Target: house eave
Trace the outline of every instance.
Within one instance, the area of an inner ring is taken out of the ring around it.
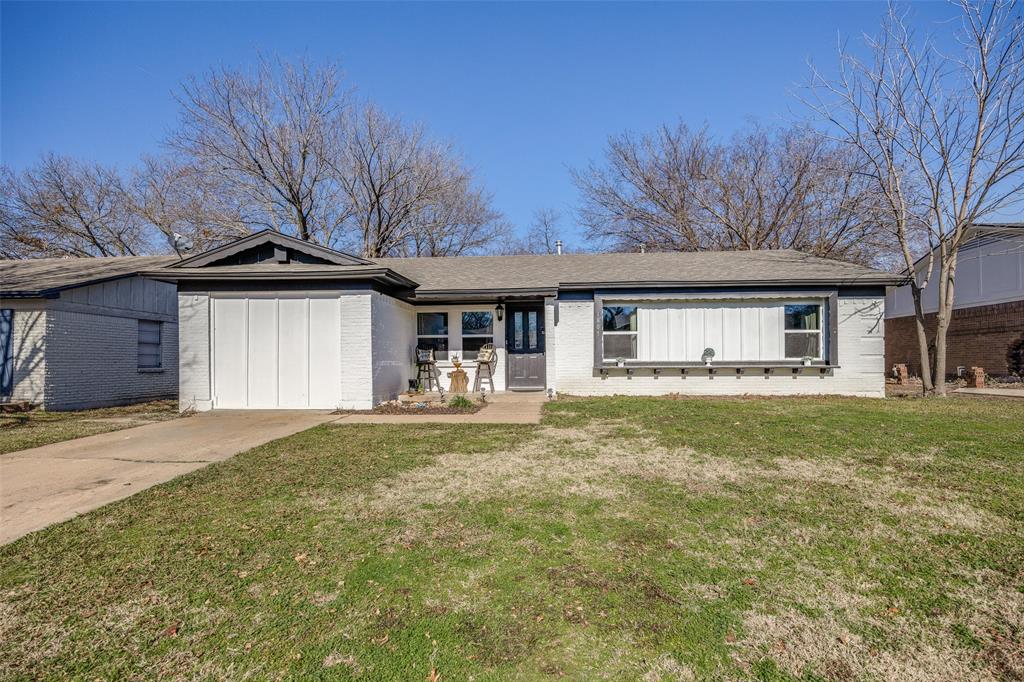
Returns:
[[[556,288],[495,288],[493,289],[457,289],[447,290],[415,291],[409,300],[414,303],[422,302],[500,301],[512,299],[541,298],[554,296],[558,293]]]
[[[272,281],[276,280],[287,281],[315,280],[320,281],[356,281],[363,280],[379,282],[404,289],[414,289],[417,283],[389,269],[366,269],[355,272],[339,272],[330,270],[297,272],[293,273],[271,272],[264,273],[252,272],[227,273],[223,272],[180,272],[172,270],[149,271],[140,274],[150,278],[172,283],[180,281]]]
[[[906,279],[901,275],[883,276],[874,275],[867,277],[839,278],[827,280],[811,279],[708,280],[704,281],[655,281],[571,282],[561,283],[558,288],[564,291],[630,289],[674,289],[738,287],[764,288],[771,287],[799,287],[876,286],[897,286]]]

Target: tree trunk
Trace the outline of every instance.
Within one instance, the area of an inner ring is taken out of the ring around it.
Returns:
[[[296,219],[297,237],[304,241],[309,241],[310,237],[308,229],[308,222],[306,216],[301,209],[295,208]]]
[[[936,395],[946,397],[946,334],[949,323],[948,317],[944,313],[940,311],[937,316],[937,327],[935,341],[934,388]]]
[[[916,328],[921,366],[921,374],[923,393],[927,395],[933,391],[932,374],[932,366],[929,351],[922,296],[922,291],[915,283],[911,283],[911,287],[914,304]]]

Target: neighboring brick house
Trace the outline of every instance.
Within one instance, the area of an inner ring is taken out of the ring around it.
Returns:
[[[998,224],[972,227],[973,234],[960,250],[954,294],[954,308],[947,334],[947,372],[954,376],[959,368],[982,367],[990,375],[999,376],[1008,374],[1007,352],[1010,345],[1024,336],[1024,224]],[[920,363],[913,303],[909,285],[889,290],[886,301],[886,363],[889,368],[897,364],[907,364],[912,375],[920,376]],[[934,338],[937,304],[937,285],[934,278],[925,291],[926,327],[930,338]],[[923,259],[918,261],[919,274],[927,264]]]
[[[51,410],[81,409],[124,404],[176,395],[178,386],[177,301],[175,286],[138,276],[141,270],[169,264],[175,257],[123,257],[115,258],[79,258],[0,261],[0,403],[27,402]]]

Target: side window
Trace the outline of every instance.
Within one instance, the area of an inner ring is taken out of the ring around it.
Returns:
[[[435,359],[444,360],[448,358],[448,314],[444,312],[427,312],[425,313],[417,313],[417,347],[424,349],[434,349]]]
[[[809,357],[813,359],[820,359],[822,351],[822,306],[818,304],[786,304],[785,308],[784,341],[784,357],[788,359]]]
[[[157,369],[162,367],[162,321],[138,320],[138,328],[137,365],[139,369]]]
[[[632,305],[626,306],[609,305],[603,307],[603,353],[604,359],[637,359],[637,307]]]

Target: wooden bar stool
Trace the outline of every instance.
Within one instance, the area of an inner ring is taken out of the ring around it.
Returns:
[[[417,384],[426,391],[429,392],[432,387],[440,391],[440,385],[437,377],[436,362],[434,355],[434,350],[429,348],[416,348],[416,354],[417,376]]]
[[[480,392],[482,388],[482,381],[483,373],[486,372],[492,395],[495,391],[493,376],[494,369],[496,365],[496,351],[493,343],[488,343],[481,346],[477,358],[477,369],[475,375],[473,393]]]

